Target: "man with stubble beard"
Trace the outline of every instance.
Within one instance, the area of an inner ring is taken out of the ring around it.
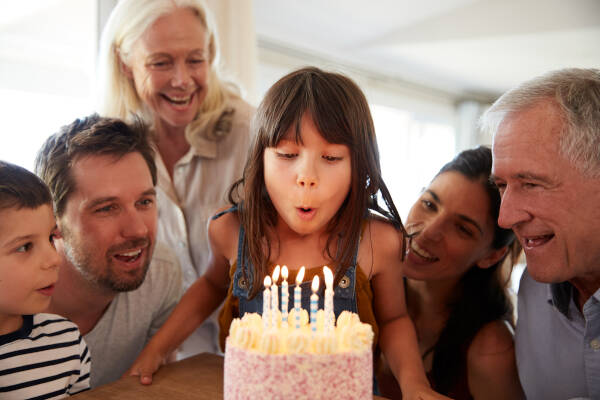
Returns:
[[[77,324],[87,343],[92,356],[91,388],[119,379],[136,358],[149,339],[163,324],[181,296],[181,271],[175,255],[162,245],[155,243],[157,216],[155,185],[156,181],[156,170],[146,128],[140,124],[128,125],[119,120],[92,115],[75,121],[47,139],[37,155],[35,170],[50,188],[53,198],[58,230],[55,242],[61,261],[59,277],[48,312],[63,315]]]

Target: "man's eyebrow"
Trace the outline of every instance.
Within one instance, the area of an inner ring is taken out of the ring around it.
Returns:
[[[109,196],[105,197],[102,197],[95,199],[88,204],[86,208],[93,208],[101,204],[119,200],[119,197],[115,196]],[[143,193],[139,196],[141,197],[146,196],[151,196],[155,197],[156,195],[156,190],[154,187],[142,192]]]
[[[93,208],[101,204],[110,202],[118,200],[118,197],[114,196],[109,196],[107,197],[103,197],[97,198],[91,201],[85,208],[89,209]]]
[[[531,173],[519,173],[515,175],[516,178],[522,180],[531,180],[543,182],[550,183],[550,180],[548,176]]]
[[[154,187],[147,190],[142,193],[142,196],[156,196],[156,189]]]
[[[532,180],[542,182],[551,183],[550,179],[546,176],[532,173],[522,172],[511,175],[511,178],[522,180]],[[489,181],[496,186],[497,180],[504,180],[499,178],[495,174],[490,174]]]

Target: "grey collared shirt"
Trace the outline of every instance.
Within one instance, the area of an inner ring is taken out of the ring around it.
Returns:
[[[574,287],[570,283],[550,284],[535,282],[525,270],[521,279],[518,296],[518,318],[515,337],[516,354],[519,376],[527,398],[532,400],[543,399],[543,400],[581,398],[600,399],[600,288],[584,305],[582,314],[575,303],[573,296]]]

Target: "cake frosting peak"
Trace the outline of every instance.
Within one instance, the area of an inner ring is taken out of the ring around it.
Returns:
[[[275,318],[276,326],[268,323],[257,313],[247,313],[240,319],[233,319],[227,345],[263,354],[333,354],[349,352],[362,352],[371,348],[373,339],[373,330],[369,324],[362,323],[355,313],[344,311],[340,314],[334,326],[327,326],[323,309],[317,313],[316,330],[311,328],[307,311],[301,309],[300,318],[300,329],[295,328],[295,310],[293,309],[290,314],[287,323],[281,322],[282,318]]]

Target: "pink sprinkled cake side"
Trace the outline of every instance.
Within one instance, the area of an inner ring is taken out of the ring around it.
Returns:
[[[228,345],[225,353],[224,374],[224,400],[261,399],[327,399],[331,400],[342,399],[372,399],[372,384],[373,380],[372,353],[370,349],[360,352],[350,352],[327,355],[311,354],[286,354],[268,355],[242,349]]]

